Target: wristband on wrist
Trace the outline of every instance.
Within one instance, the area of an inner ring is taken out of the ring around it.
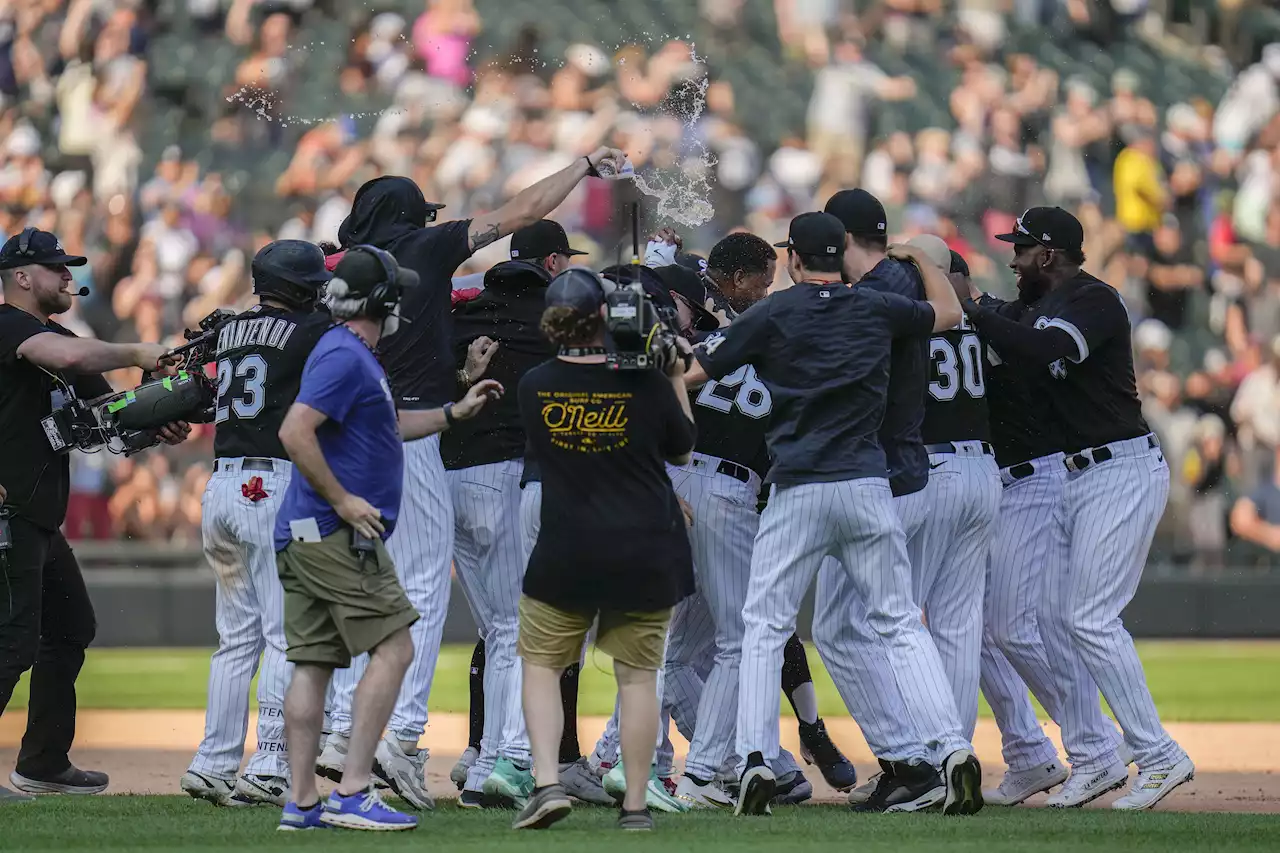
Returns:
[[[601,176],[596,167],[590,160],[589,155],[584,155],[584,159],[588,165],[588,176],[598,178]]]
[[[466,388],[470,388],[474,384],[465,368],[462,368],[457,371],[456,378],[459,384]]]
[[[443,406],[443,412],[447,427],[452,427],[456,425],[457,421],[453,413],[453,403],[449,402]]]

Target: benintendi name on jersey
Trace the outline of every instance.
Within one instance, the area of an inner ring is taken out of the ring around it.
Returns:
[[[217,345],[217,355],[221,356],[226,352],[248,346],[263,345],[283,350],[296,327],[295,323],[280,317],[263,317],[235,320],[220,330]]]

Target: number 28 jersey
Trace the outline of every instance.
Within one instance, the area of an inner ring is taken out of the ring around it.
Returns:
[[[965,316],[957,327],[934,334],[929,341],[930,361],[924,420],[922,426],[922,440],[926,444],[973,440],[990,441],[990,429],[986,396],[985,349],[976,331]]]
[[[730,461],[752,469],[763,478],[769,469],[766,433],[772,408],[772,400],[769,391],[759,379],[752,364],[739,367],[719,380],[710,380],[691,394],[691,408],[697,430],[696,451]]]
[[[288,459],[278,436],[284,417],[297,396],[303,370],[308,357],[321,335],[334,324],[327,310],[294,311],[257,305],[224,325],[219,332],[216,349],[217,369],[217,397],[215,419],[215,456],[219,458],[257,457]]]

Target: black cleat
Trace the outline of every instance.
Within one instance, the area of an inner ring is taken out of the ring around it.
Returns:
[[[847,792],[857,785],[856,769],[834,744],[827,732],[823,721],[819,719],[813,724],[799,722],[799,735],[801,746],[801,757],[806,763],[817,766],[828,785],[841,792]]]
[[[883,771],[875,790],[866,801],[852,806],[853,811],[863,813],[911,812],[924,810],[945,801],[947,789],[936,770],[931,765],[924,763],[914,764],[880,761]]]

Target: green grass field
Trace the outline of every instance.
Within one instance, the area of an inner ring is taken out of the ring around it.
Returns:
[[[1247,642],[1176,641],[1138,644],[1154,699],[1165,721],[1280,721],[1280,642]],[[209,650],[91,649],[78,685],[80,707],[106,709],[204,709],[209,662]],[[443,712],[467,712],[470,647],[452,646],[444,648],[431,695],[431,709]],[[614,685],[609,658],[593,650],[584,672],[579,710],[584,715],[609,715],[614,704]],[[836,715],[844,708],[815,651],[809,652],[823,714]],[[16,690],[10,707],[23,708],[26,703],[26,678]]]
[[[0,814],[0,850],[65,852],[135,850],[193,852],[251,849],[256,853],[296,850],[386,851],[430,848],[458,853],[518,850],[522,853],[594,853],[607,844],[611,850],[696,851],[700,853],[750,853],[754,851],[805,853],[838,849],[890,853],[997,853],[1032,850],[1041,853],[1124,850],[1128,853],[1187,851],[1275,851],[1280,818],[1250,815],[1156,813],[1126,814],[1097,810],[1058,812],[1042,809],[989,809],[972,818],[946,818],[936,814],[894,815],[857,815],[837,806],[780,807],[769,820],[703,813],[657,817],[657,829],[652,835],[625,835],[613,829],[614,811],[584,807],[550,831],[518,833],[509,830],[510,812],[464,812],[443,801],[417,831],[404,833],[356,833],[332,830],[292,834],[273,831],[279,814],[275,809],[215,810],[202,803],[175,797],[105,797],[76,799],[45,799],[36,803],[5,807]]]

